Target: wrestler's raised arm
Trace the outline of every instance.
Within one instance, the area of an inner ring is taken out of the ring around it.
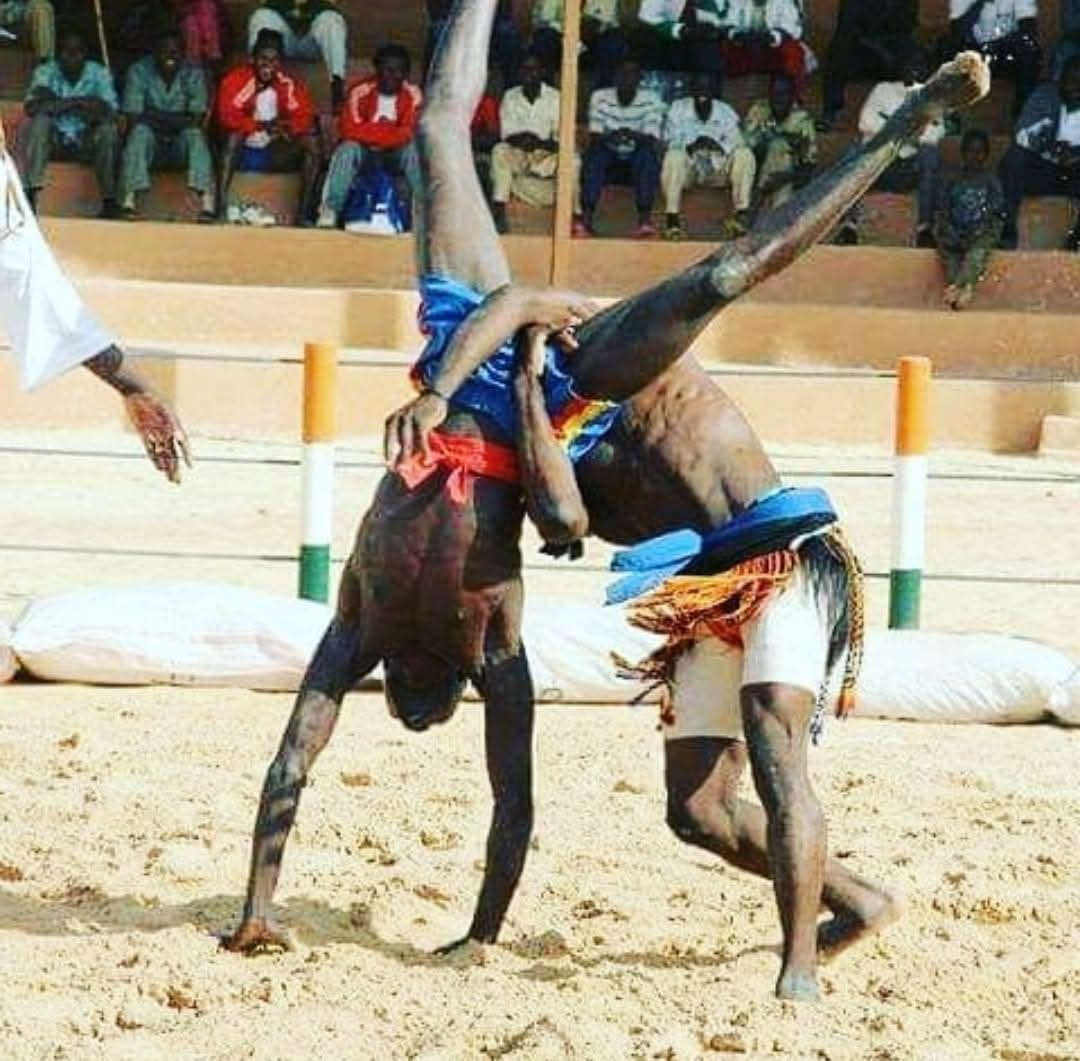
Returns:
[[[454,336],[432,380],[419,396],[392,414],[385,423],[384,454],[388,466],[394,468],[418,453],[425,461],[429,456],[427,445],[428,434],[448,416],[449,402],[458,387],[511,337],[524,327],[535,324],[552,333],[563,333],[588,319],[598,311],[598,307],[578,293],[553,289],[538,289],[514,285],[508,285],[492,293],[462,324]]]
[[[585,536],[588,530],[588,514],[576,482],[572,463],[557,439],[546,409],[541,381],[545,365],[545,356],[548,333],[544,328],[529,326],[519,338],[519,357],[513,381],[518,429],[517,447],[527,513],[548,546],[572,546]]]

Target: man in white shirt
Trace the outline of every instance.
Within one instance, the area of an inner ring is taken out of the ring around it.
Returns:
[[[665,198],[665,239],[680,239],[683,233],[680,221],[680,206],[684,189],[699,184],[715,187],[730,187],[735,212],[733,221],[740,234],[746,230],[754,183],[756,166],[754,154],[744,142],[737,113],[714,94],[714,79],[709,73],[698,73],[692,78],[691,95],[674,101],[669,108],[665,121],[663,139],[667,145],[661,172],[661,183]]]
[[[506,206],[511,194],[532,206],[545,207],[553,205],[555,178],[558,162],[558,135],[560,104],[559,92],[542,81],[542,65],[538,54],[528,53],[520,67],[520,85],[506,91],[502,99],[499,112],[502,140],[495,145],[491,153],[492,195],[492,213],[499,233],[508,232]]]
[[[613,83],[615,70],[627,51],[627,40],[619,25],[619,0],[583,0],[580,28],[581,53],[580,58],[581,67],[593,75],[592,87],[608,87]],[[533,0],[531,49],[539,56],[545,77],[554,78],[561,68],[564,0]]]
[[[944,122],[938,120],[926,124],[917,145],[901,146],[897,158],[872,187],[876,191],[907,192],[918,189],[918,203],[915,245],[922,247],[933,247],[933,224],[940,170],[940,142],[945,134]],[[928,75],[928,57],[920,50],[913,50],[904,62],[903,80],[882,82],[876,85],[864,103],[859,118],[859,133],[864,144],[873,137],[910,94],[919,88]],[[848,215],[838,234],[836,243],[853,245],[858,239],[857,224],[860,210],[857,205]]]
[[[0,314],[18,370],[20,386],[29,391],[78,365],[83,365],[122,396],[132,426],[137,431],[153,464],[175,483],[180,480],[180,459],[190,464],[186,434],[171,411],[130,366],[114,338],[94,319],[57,263],[41,233],[14,163],[6,150],[3,127],[0,122]]]
[[[659,70],[721,73],[720,41],[722,36],[721,27],[728,0],[640,0],[637,19],[631,39],[631,50],[648,70]]]
[[[730,0],[723,12],[720,49],[723,72],[727,77],[784,72],[794,79],[800,97],[809,71],[808,62],[811,54],[804,41],[804,16],[800,0]]]
[[[1014,81],[1013,116],[1019,115],[1028,97],[1038,82],[1042,63],[1042,54],[1038,39],[1037,14],[1037,0],[949,0],[949,47],[951,55],[963,50],[977,50],[990,59],[994,78],[1007,77]]]
[[[664,109],[662,101],[656,93],[640,87],[641,67],[636,60],[628,58],[619,65],[614,87],[593,92],[589,104],[589,143],[583,156],[581,170],[581,212],[574,222],[574,234],[581,237],[593,234],[593,217],[604,187],[612,177],[634,187],[638,219],[636,238],[652,238],[657,234],[651,216],[659,184],[660,168],[658,149]]]
[[[1080,210],[1080,54],[1067,60],[1058,82],[1042,85],[1030,96],[1016,128],[1015,141],[1001,162],[1000,175],[1004,194],[1006,221],[1002,239],[1002,246],[1012,250],[1018,244],[1017,220],[1022,198],[1026,195],[1064,196],[1073,200],[1076,207]],[[1065,250],[1080,250],[1080,212],[1066,239]]]

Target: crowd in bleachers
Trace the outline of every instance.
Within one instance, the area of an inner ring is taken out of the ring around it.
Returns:
[[[745,230],[756,212],[782,202],[810,179],[818,163],[819,135],[836,129],[853,81],[874,83],[859,113],[856,137],[869,138],[936,62],[969,47],[990,56],[994,78],[1011,82],[1015,132],[995,177],[986,134],[968,128],[961,171],[943,176],[941,142],[954,128],[935,123],[886,170],[877,188],[913,193],[918,204],[914,243],[941,248],[961,305],[990,248],[1016,246],[1019,204],[1026,194],[1080,196],[1080,0],[1062,0],[1060,40],[1039,42],[1036,0],[950,0],[948,31],[933,41],[919,23],[917,0],[839,0],[835,30],[819,61],[808,45],[803,0],[640,0],[631,19],[619,0],[584,0],[580,55],[582,116],[574,159],[574,235],[595,235],[607,185],[618,182],[633,189],[637,237],[684,237],[683,193],[698,185],[728,189],[729,197],[715,198],[731,236]],[[92,56],[97,39],[55,27],[54,0],[0,0],[0,27],[30,50],[34,63],[17,143],[28,196],[35,203],[54,159],[78,160],[94,167],[106,216],[137,218],[156,169],[182,169],[202,221],[272,222],[257,204],[230,203],[229,186],[237,171],[299,173],[297,218],[301,224],[388,232],[406,230],[418,170],[413,140],[422,103],[421,80],[451,0],[426,0],[426,54],[415,59],[400,45],[387,41],[375,51],[369,76],[349,81],[348,22],[334,0],[261,0],[242,27],[232,27],[224,0],[129,0],[119,24],[111,69]],[[472,133],[479,174],[501,232],[511,229],[511,199],[539,208],[552,205],[558,167],[559,71],[562,49],[563,0],[533,0],[526,26],[514,19],[522,5],[501,2],[490,49],[491,85],[475,117]],[[740,113],[725,100],[725,89],[747,74],[769,74],[768,87]],[[325,86],[306,85],[293,59],[318,60]],[[859,240],[858,210],[838,229],[837,243]],[[821,78],[820,106],[810,109],[808,83]],[[319,115],[312,87],[326,88],[326,114]],[[1078,248],[1080,230],[1074,226],[1066,245]]]

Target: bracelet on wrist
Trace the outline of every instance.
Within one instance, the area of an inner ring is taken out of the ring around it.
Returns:
[[[429,385],[422,389],[421,394],[434,396],[440,399],[445,403],[449,404],[450,399],[449,396],[444,394],[433,386]]]

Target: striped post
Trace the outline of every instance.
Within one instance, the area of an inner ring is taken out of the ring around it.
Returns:
[[[892,547],[890,581],[889,626],[895,629],[910,629],[919,627],[922,571],[925,557],[927,490],[928,410],[932,364],[926,357],[903,357],[899,364],[897,385],[896,430],[892,509]]]
[[[302,439],[302,537],[300,554],[299,595],[303,598],[326,602],[329,595],[330,551],[332,536],[336,379],[338,349],[329,343],[306,343],[304,350],[303,412]]]

